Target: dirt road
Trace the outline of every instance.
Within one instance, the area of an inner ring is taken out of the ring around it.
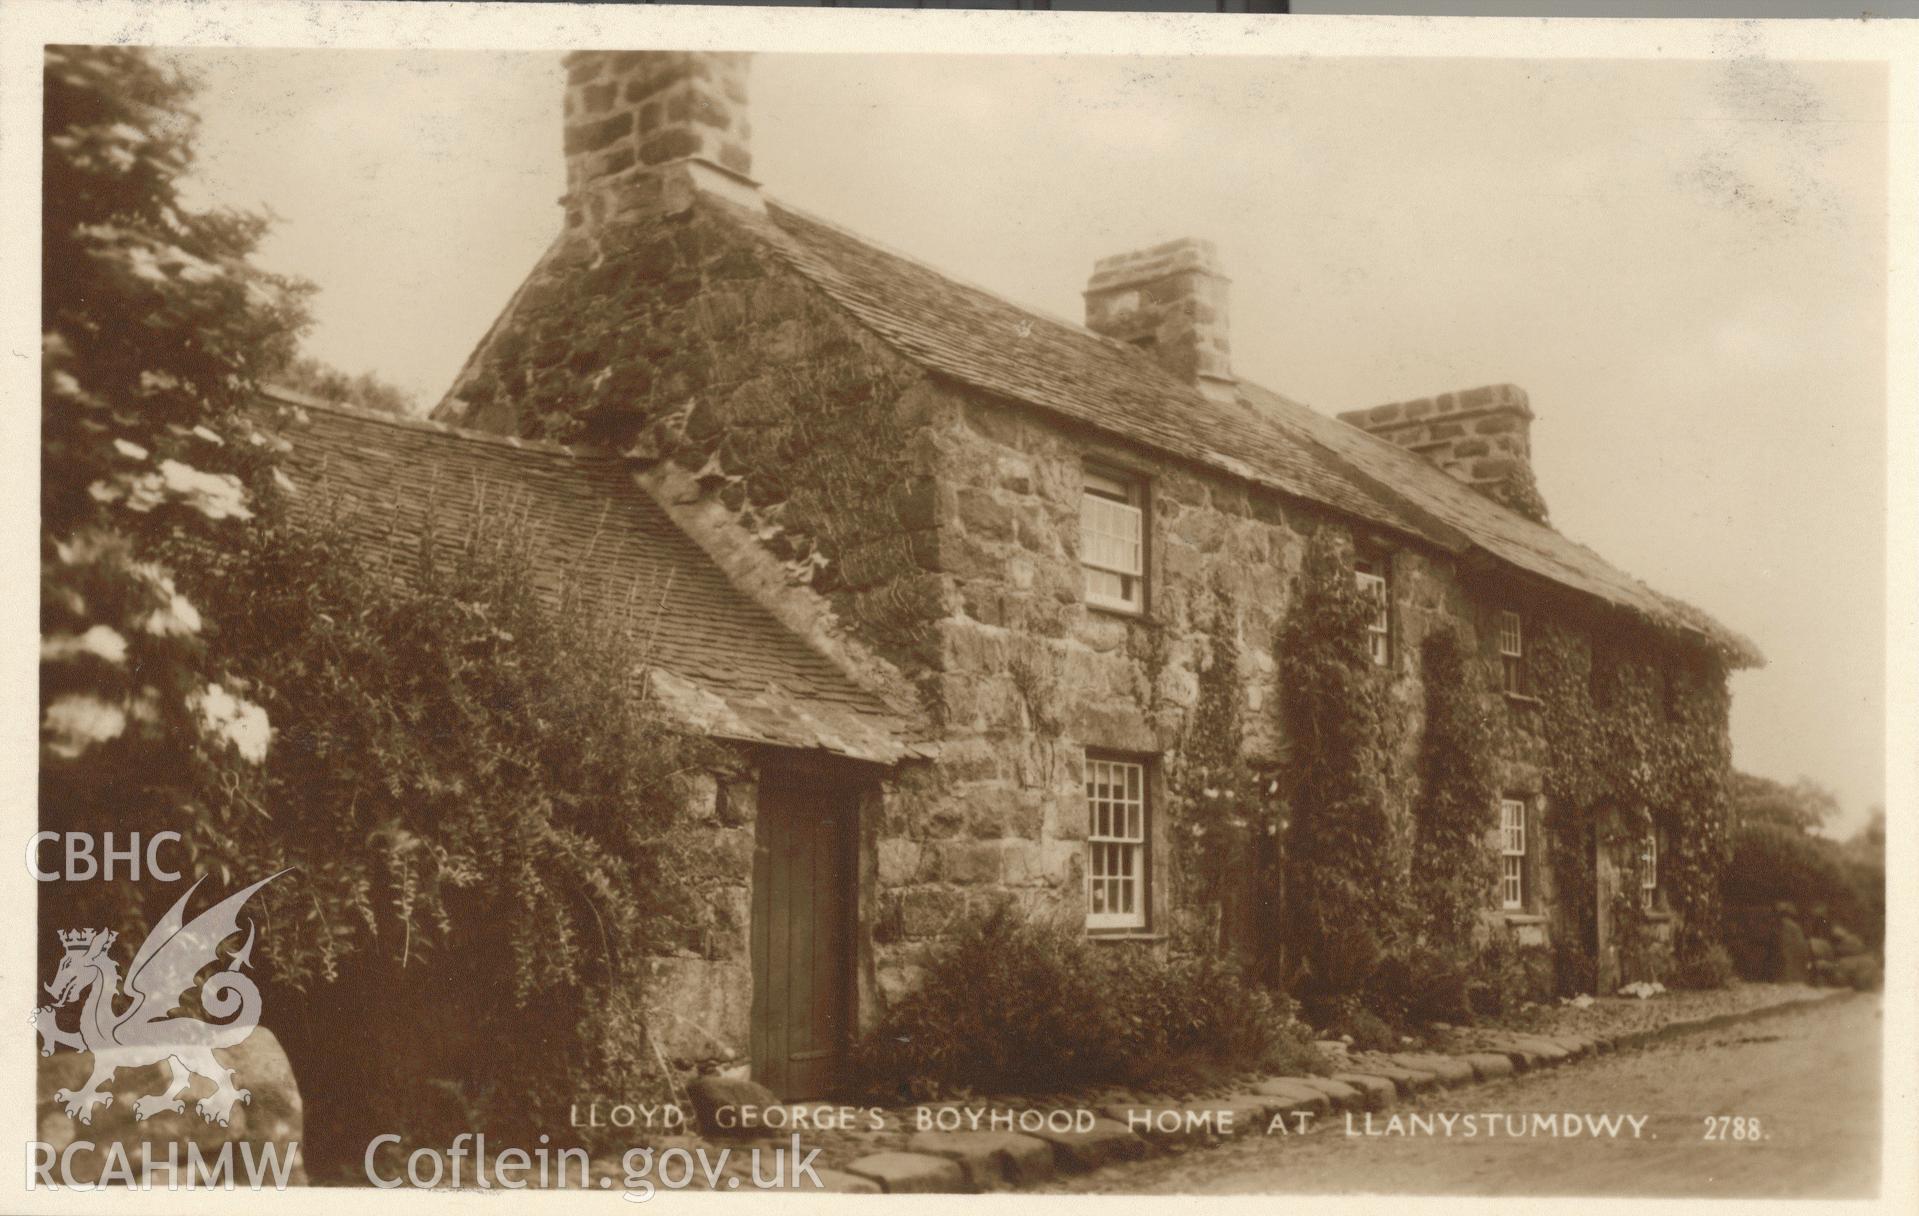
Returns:
[[[1863,1197],[1878,1194],[1879,1180],[1881,1017],[1878,996],[1853,998],[1466,1091],[1430,1094],[1373,1117],[1330,1115],[1312,1135],[1254,1135],[1224,1146],[1146,1161],[1055,1185],[1055,1191],[1190,1194],[1422,1194],[1704,1197]],[[1596,1134],[1585,1116],[1638,1116],[1643,1122],[1619,1121],[1616,1135]]]

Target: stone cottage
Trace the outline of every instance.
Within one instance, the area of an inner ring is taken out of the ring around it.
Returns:
[[[1477,388],[1330,417],[1234,375],[1225,273],[1209,243],[1187,239],[1099,260],[1086,286],[1084,326],[1037,314],[771,199],[753,178],[744,55],[591,51],[566,58],[564,227],[465,364],[428,423],[305,404],[293,438],[310,477],[343,480],[387,521],[510,500],[545,538],[551,562],[609,597],[658,606],[651,684],[695,728],[736,745],[742,764],[703,787],[719,865],[707,886],[711,931],[698,949],[659,961],[651,996],[669,1053],[687,1061],[734,1060],[791,1098],[830,1091],[848,1038],[912,983],[924,948],[971,913],[1004,899],[1127,949],[1165,942],[1198,915],[1176,863],[1183,808],[1170,781],[1222,629],[1235,637],[1246,755],[1279,753],[1277,636],[1311,535],[1335,536],[1377,609],[1368,639],[1379,676],[1414,724],[1396,752],[1405,788],[1415,787],[1421,639],[1438,627],[1463,631],[1485,669],[1500,796],[1489,809],[1486,927],[1524,944],[1576,938],[1608,985],[1634,969],[1610,935],[1623,899],[1659,939],[1674,931],[1659,864],[1689,806],[1660,806],[1621,848],[1617,831],[1577,861],[1593,884],[1569,902],[1549,854],[1552,746],[1532,664],[1548,634],[1583,680],[1627,668],[1671,704],[1685,686],[1722,690],[1728,667],[1759,661],[1747,643],[1552,530],[1529,467],[1531,404],[1517,387]],[[1717,696],[1703,725],[1724,781],[1725,698]]]

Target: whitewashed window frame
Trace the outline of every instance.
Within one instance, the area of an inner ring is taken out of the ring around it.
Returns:
[[[1659,856],[1657,830],[1649,830],[1642,839],[1640,849],[1640,895],[1642,909],[1649,912],[1655,909],[1657,900]]]
[[[1512,911],[1523,910],[1525,893],[1526,825],[1527,804],[1523,799],[1501,798],[1501,847],[1502,861],[1501,884],[1501,905],[1503,910]]]
[[[1375,665],[1385,667],[1391,664],[1392,644],[1390,589],[1386,562],[1362,559],[1355,563],[1355,584],[1360,593],[1373,601],[1374,612],[1367,625],[1369,653]]]
[[[1503,693],[1513,696],[1525,696],[1524,645],[1524,619],[1518,611],[1502,610],[1498,613],[1497,626],[1498,647],[1501,660],[1501,685]]]
[[[1080,544],[1084,596],[1088,605],[1119,613],[1139,615],[1145,611],[1147,517],[1143,482],[1090,466],[1083,471]]]
[[[1149,925],[1150,806],[1147,765],[1141,760],[1090,754],[1084,759],[1084,782],[1087,796],[1086,909],[1085,928],[1092,933],[1144,932]]]

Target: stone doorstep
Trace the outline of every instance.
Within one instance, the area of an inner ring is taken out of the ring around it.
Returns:
[[[883,1151],[856,1159],[845,1166],[846,1172],[872,1181],[887,1193],[953,1193],[966,1191],[966,1175],[959,1163],[949,1158],[915,1152]]]
[[[985,1191],[1007,1186],[1024,1187],[1049,1179],[1055,1172],[1053,1148],[1043,1140],[1019,1133],[964,1131],[951,1132],[927,1131],[914,1134],[906,1145],[909,1152],[944,1157],[958,1162],[972,1190]]]
[[[1097,1168],[1114,1161],[1138,1159],[1146,1154],[1147,1141],[1133,1134],[1125,1125],[1106,1118],[1096,1118],[1090,1130],[1084,1132],[1041,1130],[1031,1134],[1053,1146],[1056,1164],[1063,1170],[1081,1172]]]
[[[1365,1072],[1334,1073],[1333,1079],[1359,1089],[1365,1096],[1365,1109],[1374,1110],[1389,1108],[1395,1103],[1398,1090],[1393,1081],[1385,1077]]]

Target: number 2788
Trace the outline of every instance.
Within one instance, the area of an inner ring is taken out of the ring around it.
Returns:
[[[1703,1139],[1709,1141],[1757,1141],[1765,1138],[1759,1117],[1729,1116],[1721,1115],[1704,1117]]]

